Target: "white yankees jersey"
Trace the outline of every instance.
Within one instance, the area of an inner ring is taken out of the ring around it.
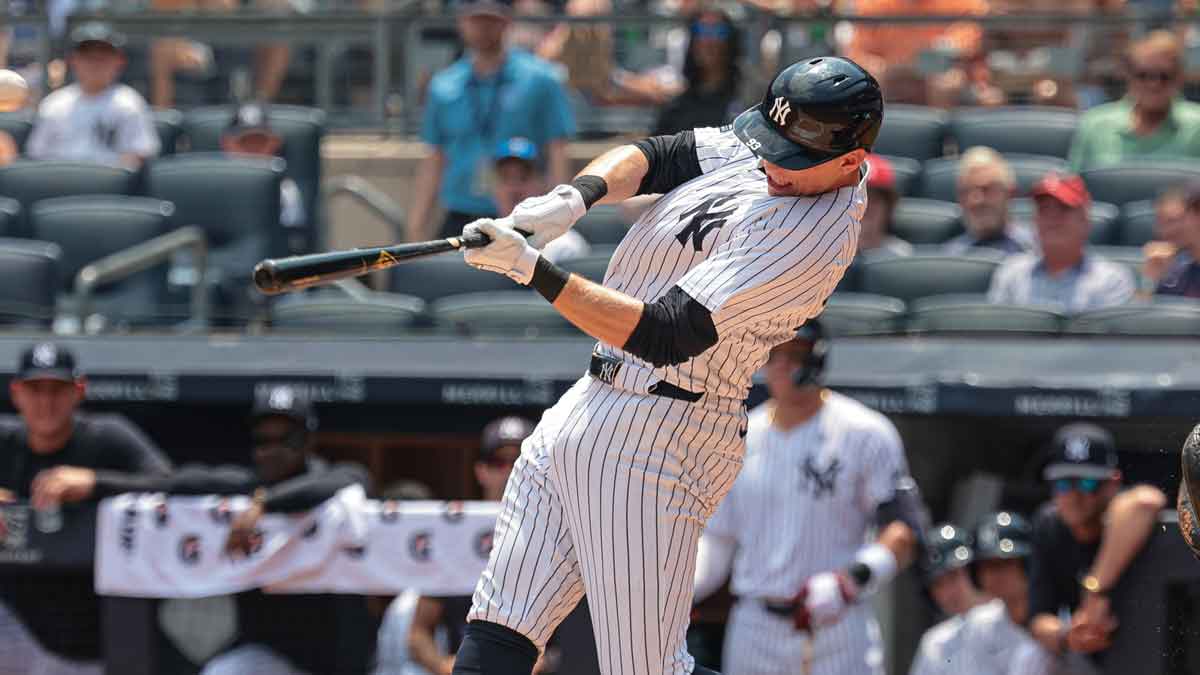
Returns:
[[[771,348],[789,339],[804,321],[818,314],[856,253],[859,223],[866,204],[865,182],[813,197],[770,197],[759,161],[730,131],[706,128],[695,130],[696,151],[703,175],[668,193],[635,222],[614,253],[603,284],[646,302],[656,301],[675,284],[710,311],[718,334],[718,345],[680,365],[657,369],[652,376],[692,391],[742,400],[748,393],[752,375],[764,364]],[[601,344],[599,352],[648,369],[654,366],[613,346]]]
[[[1054,670],[1053,657],[1037,644],[1027,631],[1013,623],[1002,600],[995,599],[970,610],[964,614],[949,618],[928,630],[921,640],[909,675],[957,675],[966,671],[978,675],[1050,675]]]
[[[85,96],[77,84],[71,84],[48,95],[39,105],[32,132],[27,143],[26,154],[34,159],[73,160],[116,165],[124,153],[150,158],[160,152],[160,143],[148,105],[137,91],[124,84],[116,84],[95,96]]]
[[[866,194],[862,183],[815,197],[771,197],[757,160],[728,132],[704,128],[695,133],[695,149],[703,173],[670,191],[634,225],[614,254],[604,284],[645,301],[655,301],[676,284],[710,311],[718,333],[717,345],[676,367],[658,369],[615,347],[600,344],[599,351],[622,362],[602,380],[585,374],[544,416],[523,446],[507,485],[488,564],[477,585],[468,619],[498,623],[528,637],[539,649],[586,591],[602,674],[609,675],[684,675],[693,672],[694,661],[685,649],[699,534],[741,468],[747,419],[743,402],[753,373],[765,360],[771,347],[789,339],[797,325],[819,312],[854,253]],[[703,395],[695,401],[654,393],[660,381]]]

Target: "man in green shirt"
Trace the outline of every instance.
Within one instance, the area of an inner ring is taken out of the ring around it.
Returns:
[[[1183,48],[1177,37],[1168,31],[1156,31],[1130,45],[1126,60],[1127,95],[1122,100],[1098,106],[1084,114],[1071,148],[1070,161],[1074,172],[1140,159],[1163,159],[1172,160],[1200,158],[1200,104],[1184,101],[1180,96],[1183,68]]]

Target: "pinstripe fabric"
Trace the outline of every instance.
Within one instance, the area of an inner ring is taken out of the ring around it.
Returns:
[[[810,675],[884,675],[883,652],[878,627],[867,605],[856,605],[839,623],[816,632],[815,636],[797,632],[789,619],[775,616],[764,611],[759,603],[744,600],[735,606],[731,614],[723,656],[723,675],[795,675],[800,672],[807,641],[812,641],[812,669]]]
[[[98,663],[89,663],[70,661],[44,650],[11,610],[0,602],[0,675],[103,675],[103,667]]]
[[[922,637],[910,671],[910,675],[954,675],[965,672],[981,675],[1047,675],[1059,671],[1055,666],[1053,657],[1034,641],[1025,629],[1013,623],[1002,600],[996,599],[973,608],[964,614],[947,619],[928,630]]]

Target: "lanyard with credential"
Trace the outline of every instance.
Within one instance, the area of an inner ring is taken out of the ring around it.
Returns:
[[[496,121],[500,115],[506,80],[504,73],[503,64],[495,77],[495,84],[487,112],[482,110],[481,93],[482,83],[473,72],[468,84],[468,90],[471,99],[470,106],[476,129],[485,142],[491,142],[496,140],[493,136]]]

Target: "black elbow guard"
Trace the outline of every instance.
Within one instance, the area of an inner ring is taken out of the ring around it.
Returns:
[[[717,341],[717,333],[710,312],[676,285],[656,302],[645,304],[641,318],[622,349],[647,361],[657,367],[680,364],[712,347]]]
[[[902,476],[897,478],[894,494],[891,499],[879,504],[876,513],[876,524],[882,528],[892,522],[903,522],[912,532],[917,544],[916,559],[920,559],[925,549],[927,533],[931,527],[931,519],[918,487],[911,476]]]

